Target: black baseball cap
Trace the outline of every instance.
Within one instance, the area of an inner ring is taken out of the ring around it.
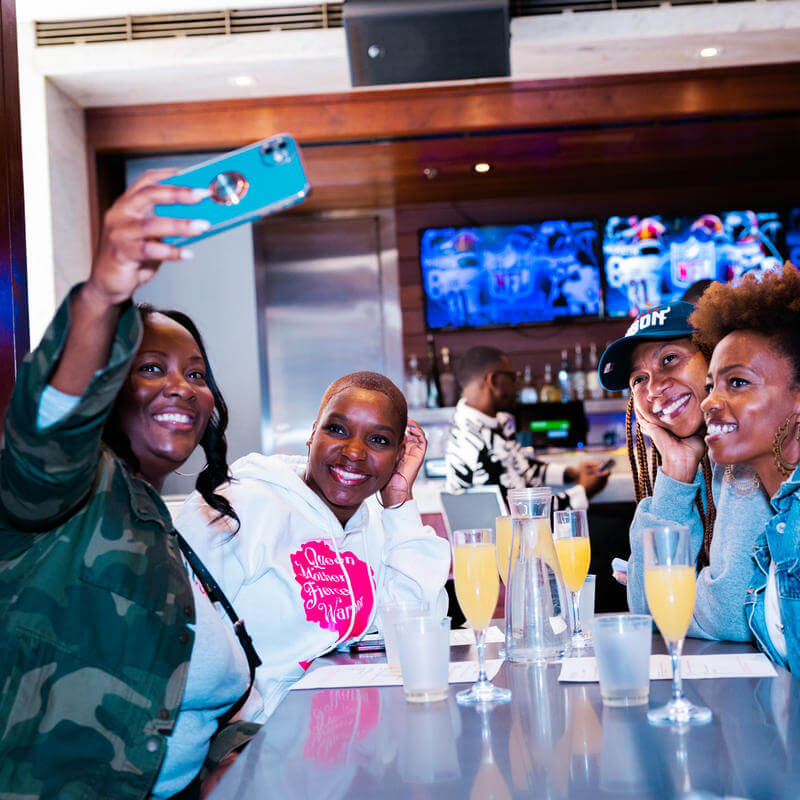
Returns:
[[[668,340],[690,336],[694,332],[688,320],[689,315],[694,311],[694,305],[684,300],[672,303],[660,305],[639,314],[630,326],[623,337],[610,344],[603,353],[598,368],[600,381],[607,390],[618,391],[627,388],[631,369],[630,363],[633,350],[645,340]]]

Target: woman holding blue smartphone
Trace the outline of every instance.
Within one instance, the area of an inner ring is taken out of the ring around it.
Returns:
[[[227,475],[225,432],[228,414],[212,374],[201,337],[189,318],[176,312],[139,311],[130,300],[135,290],[152,278],[163,261],[182,260],[188,253],[162,241],[162,237],[192,235],[208,228],[206,221],[153,217],[154,204],[196,204],[207,192],[156,183],[173,173],[163,170],[147,174],[118,199],[105,216],[99,247],[86,282],[74,287],[57,312],[38,347],[22,363],[6,420],[0,463],[0,682],[4,688],[0,702],[0,795],[98,798],[167,798],[188,787],[200,771],[218,728],[245,702],[252,679],[252,653],[245,652],[228,621],[220,618],[208,595],[209,582],[184,565],[180,540],[158,493],[167,475],[182,464],[199,444],[209,461],[198,479],[198,489],[217,513],[235,521],[235,513],[215,489]],[[247,732],[226,728],[236,745]]]

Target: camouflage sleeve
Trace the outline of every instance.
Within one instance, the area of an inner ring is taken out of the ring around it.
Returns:
[[[79,287],[75,286],[62,303],[38,347],[26,356],[20,369],[6,419],[4,440],[0,452],[0,508],[16,525],[29,530],[46,529],[67,516],[84,498],[91,487],[98,459],[102,430],[117,393],[128,373],[130,362],[137,349],[142,330],[139,314],[131,302],[123,309],[107,366],[96,374],[77,406],[59,421],[43,430],[37,427],[37,413],[41,395],[63,350],[70,321],[70,300]]]

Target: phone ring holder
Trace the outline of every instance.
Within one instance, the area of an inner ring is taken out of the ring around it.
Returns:
[[[225,172],[217,175],[209,186],[212,200],[218,204],[229,206],[238,204],[246,194],[249,188],[249,184],[246,178],[241,174],[237,172]]]

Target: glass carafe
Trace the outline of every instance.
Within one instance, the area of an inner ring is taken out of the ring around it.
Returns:
[[[553,542],[550,521],[552,494],[548,487],[509,490],[508,498],[512,519],[512,552],[519,552],[516,561],[510,570],[505,603],[506,636],[505,641],[506,659],[513,662],[534,663],[545,663],[562,657],[569,645],[570,633],[567,612],[567,592],[561,575]]]

